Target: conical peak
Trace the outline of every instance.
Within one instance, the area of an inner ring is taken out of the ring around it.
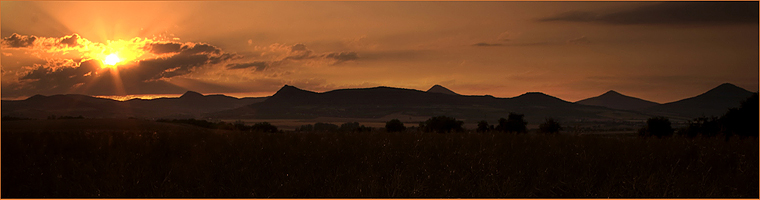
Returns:
[[[187,91],[187,92],[183,94],[183,95],[179,97],[182,98],[193,98],[202,97],[205,96],[197,92],[193,91]]]
[[[285,85],[277,91],[273,96],[283,96],[283,95],[287,96],[299,94],[303,93],[307,93],[311,94],[316,92],[313,92],[301,89],[294,86],[289,85]]]
[[[604,95],[623,95],[613,90],[609,90],[609,91],[603,94]]]
[[[721,95],[725,93],[752,93],[747,90],[743,88],[737,86],[730,83],[724,83],[706,92],[705,94],[712,94]]]
[[[436,84],[428,90],[425,92],[432,93],[437,93],[453,95],[460,95],[447,88],[440,85]]]

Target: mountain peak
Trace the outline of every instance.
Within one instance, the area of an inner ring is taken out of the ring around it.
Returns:
[[[289,85],[285,85],[279,89],[273,96],[276,95],[281,94],[279,95],[286,94],[296,92],[311,92],[298,88],[294,86]]]
[[[307,100],[314,94],[318,94],[311,91],[304,90],[290,85],[285,85],[265,101],[270,102],[299,102]]]
[[[558,103],[560,102],[565,103],[566,101],[550,95],[540,92],[527,92],[523,94],[516,97],[513,97],[513,99],[517,99],[523,101],[528,102],[553,103]]]
[[[440,85],[436,84],[428,90],[425,92],[430,93],[438,93],[452,95],[459,95],[451,90]]]
[[[609,91],[599,96],[589,98],[581,100],[575,103],[585,105],[599,106],[616,109],[625,110],[632,110],[654,106],[659,104],[657,103],[630,96],[624,95],[613,90],[609,90]]]
[[[733,92],[750,92],[742,88],[730,83],[724,83],[706,92],[707,93],[714,93]]]
[[[609,90],[609,91],[601,95],[604,95],[602,96],[607,95],[618,95],[622,96],[623,95],[613,90]]]
[[[205,96],[197,92],[193,91],[187,91],[187,92],[180,96],[180,98],[194,98],[203,97]]]

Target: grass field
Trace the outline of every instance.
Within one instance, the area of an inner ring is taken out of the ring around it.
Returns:
[[[135,120],[35,120],[2,122],[2,198],[21,197],[753,197],[758,198],[758,138],[724,140],[707,138],[648,138],[583,135],[515,135],[499,133],[457,133],[447,134],[425,133],[253,133],[204,129],[184,125]]]

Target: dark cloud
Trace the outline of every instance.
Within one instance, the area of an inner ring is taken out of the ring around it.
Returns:
[[[292,46],[291,45],[291,50],[292,52],[301,51],[311,51],[309,50],[308,50],[304,44],[298,43],[300,44],[296,44]]]
[[[254,71],[261,71],[267,68],[270,65],[266,62],[260,61],[254,61],[256,62],[244,63],[237,63],[229,64],[225,67],[228,69],[241,69],[254,68]]]
[[[152,43],[145,46],[146,51],[150,52],[154,54],[176,53],[180,52],[180,50],[182,46],[182,44],[168,42],[170,43]]]
[[[221,49],[208,44],[196,43],[156,42],[158,43],[151,43],[146,45],[145,49],[154,54],[160,54],[177,53],[168,57],[164,57],[142,60],[138,62],[139,70],[135,72],[141,80],[155,80],[163,78],[169,78],[190,73],[197,68],[220,63],[234,59],[239,58],[237,54],[223,53]]]
[[[10,36],[2,39],[2,43],[6,45],[5,46],[13,48],[16,48],[29,47],[33,45],[33,42],[38,38],[35,36],[23,36],[16,33],[14,33]]]
[[[329,61],[334,64],[347,61],[356,60],[359,58],[358,53],[353,51],[349,52],[330,52],[318,54],[307,48],[305,44],[299,43],[289,47],[290,51],[286,53],[284,58],[268,62],[267,67],[270,67],[288,62],[288,60],[293,60],[297,61],[302,60],[317,60],[321,59]],[[235,68],[242,68],[243,64],[241,66]]]
[[[503,46],[503,44],[499,43],[490,43],[480,42],[482,43],[477,43],[472,45],[475,46],[488,47],[497,46]]]
[[[154,43],[150,43],[145,46],[145,50],[146,50],[154,54],[178,53],[183,54],[200,54],[204,53],[217,54],[221,54],[221,49],[211,45],[200,43],[197,44],[189,43],[163,42],[158,42]]]
[[[290,47],[290,51],[285,58],[280,61],[291,60],[301,60],[312,59],[316,57],[313,55],[313,51],[307,48],[305,44],[298,43]]]
[[[610,24],[659,24],[666,25],[689,24],[715,25],[720,24],[758,24],[758,2],[665,2],[652,5],[643,6],[631,9],[605,14],[590,12],[582,12],[576,11],[563,13],[555,16],[539,19],[539,21],[560,21],[583,22],[594,22]]]
[[[236,56],[232,54],[191,54],[182,53],[169,57],[143,60],[138,63],[139,67],[135,69],[136,73],[141,80],[149,81],[164,78],[170,78],[176,76],[184,75],[190,73],[197,68],[209,65],[216,64],[236,58]]]
[[[62,37],[60,41],[59,42],[60,45],[66,45],[70,47],[76,46],[80,45],[78,44],[78,40],[81,38],[78,34],[74,33],[73,35],[67,36]]]
[[[71,93],[107,95],[113,95],[119,92],[118,88],[125,88],[126,92],[132,94],[139,94],[148,91],[155,91],[163,94],[156,88],[162,88],[166,91],[187,90],[168,83],[169,78],[177,77],[191,73],[199,69],[227,62],[242,57],[236,54],[224,52],[219,48],[208,44],[200,43],[157,42],[139,43],[136,39],[135,44],[142,44],[144,50],[160,56],[127,63],[118,68],[118,73],[111,73],[111,70],[104,69],[100,60],[89,58],[75,60],[69,59],[48,59],[38,64],[34,63],[26,65],[18,66],[16,79],[3,84],[3,95],[26,96],[37,94],[52,94]],[[77,34],[56,38],[47,38],[14,34],[2,39],[3,47],[33,47],[37,50],[60,50],[65,51],[69,48],[80,48],[88,44],[87,40]],[[35,41],[42,44],[33,45]],[[264,69],[260,66],[257,70]]]
[[[184,45],[181,50],[181,53],[187,54],[191,54],[208,53],[219,54],[222,50],[218,48],[207,44],[196,44],[191,46],[189,45]]]
[[[346,61],[355,60],[359,58],[357,53],[355,52],[340,52],[336,53],[329,53],[324,55],[325,58],[335,59],[336,61],[341,62]]]
[[[22,87],[18,88],[22,92],[45,93],[70,93],[70,90],[76,86],[85,84],[93,81],[97,75],[101,62],[94,60],[89,60],[79,63],[68,60],[54,60],[42,65],[37,65],[36,68],[28,72],[19,78],[19,81],[25,83]]]

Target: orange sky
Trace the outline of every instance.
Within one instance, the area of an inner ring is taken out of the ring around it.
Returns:
[[[72,93],[106,96],[121,95],[172,95],[191,90],[207,94],[226,94],[234,96],[269,96],[285,84],[319,92],[343,88],[386,86],[425,90],[439,83],[461,94],[511,97],[532,91],[540,91],[572,102],[594,96],[610,90],[656,102],[665,103],[697,95],[723,83],[732,83],[751,91],[758,91],[758,2],[732,3],[652,2],[196,2],[4,2],[0,5],[2,46],[2,99],[16,99],[38,94],[46,95]],[[113,66],[103,62],[108,55],[117,55],[120,61]]]

